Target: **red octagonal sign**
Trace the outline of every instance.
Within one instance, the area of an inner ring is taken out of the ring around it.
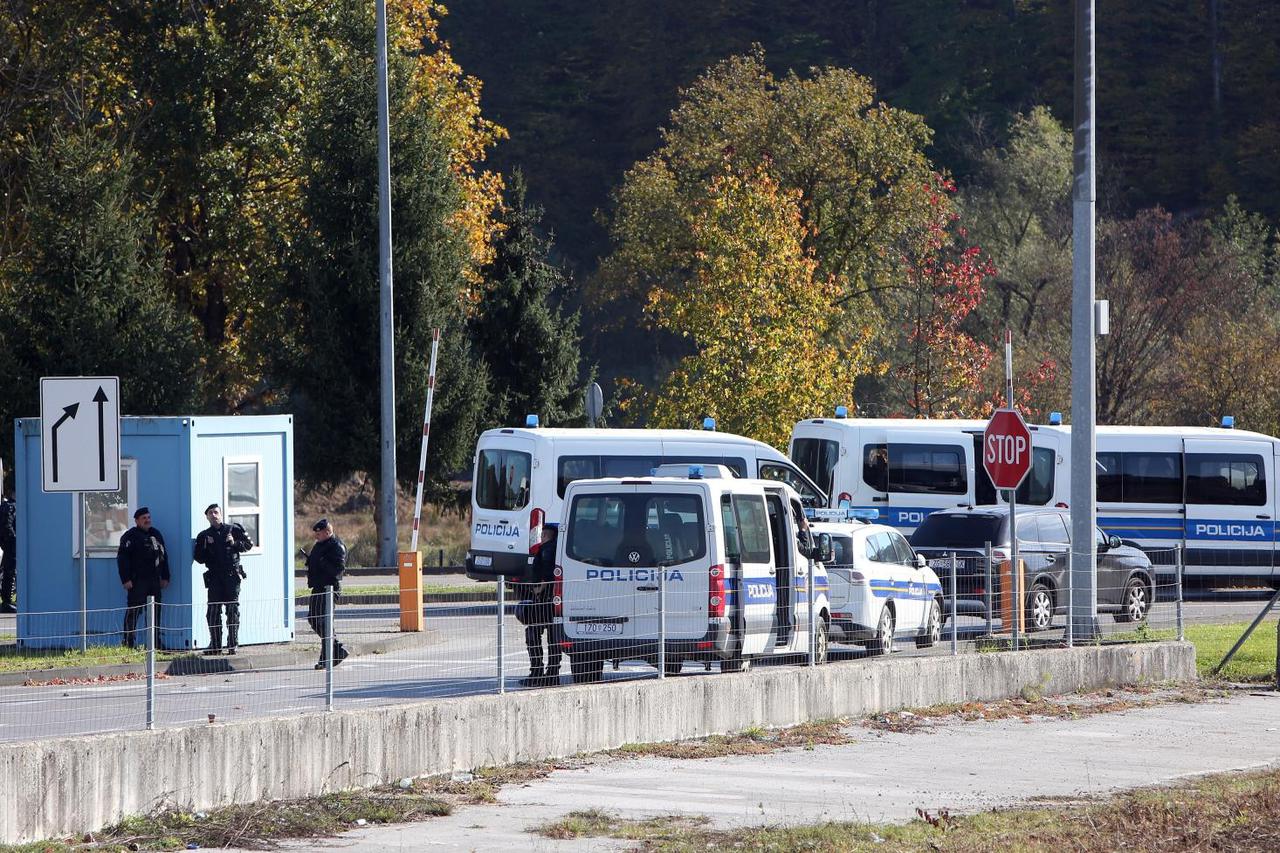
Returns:
[[[1020,413],[1011,409],[1001,409],[996,411],[985,429],[983,439],[983,465],[995,487],[1001,489],[1016,489],[1027,475],[1032,462],[1032,445],[1030,432]]]

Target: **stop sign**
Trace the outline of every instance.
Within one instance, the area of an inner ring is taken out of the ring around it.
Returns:
[[[1019,412],[1011,409],[1001,409],[996,411],[985,429],[983,439],[983,465],[995,487],[1001,489],[1016,489],[1028,473],[1032,458],[1032,445],[1030,432]]]

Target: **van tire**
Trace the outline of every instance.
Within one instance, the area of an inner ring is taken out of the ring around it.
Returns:
[[[923,632],[915,638],[916,648],[930,648],[936,645],[941,639],[942,609],[938,598],[933,598],[930,604],[929,616]]]
[[[683,668],[683,660],[671,660],[669,659],[665,661],[664,672],[665,676],[674,676],[680,674]]]
[[[865,647],[869,656],[880,656],[892,651],[895,626],[895,615],[891,604],[886,603],[881,612],[877,625],[875,637],[868,641]]]
[[[583,660],[578,656],[570,656],[570,666],[574,684],[595,683],[601,681],[604,661],[597,659]]]
[[[815,664],[820,665],[827,663],[829,654],[829,630],[827,618],[824,616],[815,623],[815,638],[814,642],[815,654]]]

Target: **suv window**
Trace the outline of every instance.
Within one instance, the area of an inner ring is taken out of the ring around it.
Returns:
[[[1064,545],[1069,544],[1070,540],[1068,529],[1062,515],[1057,513],[1046,513],[1038,517],[1039,542],[1057,545]]]
[[[513,450],[493,448],[480,451],[477,463],[475,487],[476,501],[479,507],[486,509],[509,511],[521,509],[528,503],[530,475],[532,458],[530,453]]]
[[[1007,538],[1007,529],[1004,515],[991,513],[954,514],[949,513],[932,513],[926,517],[908,539],[914,548],[951,548],[982,549],[987,541],[997,546],[1004,544]]]
[[[900,534],[894,532],[889,534],[894,546],[896,554],[895,562],[905,566],[914,567],[915,563],[914,554],[910,546],[907,542]]]

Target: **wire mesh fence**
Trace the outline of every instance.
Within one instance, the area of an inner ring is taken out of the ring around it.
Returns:
[[[862,577],[854,567],[762,566],[756,576],[740,567],[628,569],[602,567],[542,584],[498,584],[436,598],[424,605],[425,631],[401,632],[399,604],[336,591],[303,592],[282,609],[280,600],[240,599],[234,608],[157,602],[152,632],[151,607],[17,614],[14,637],[0,639],[0,741],[183,725],[554,687],[575,683],[714,675],[754,666],[808,666],[834,661],[871,662],[885,655],[949,655],[991,650],[1171,639],[1182,636],[1187,615],[1180,548],[1139,553],[1126,564],[1098,566],[1096,624],[1073,626],[1069,614],[1075,591],[1061,556],[1024,549],[1019,573],[999,554],[931,553],[917,580],[897,586]],[[245,640],[283,630],[289,642],[245,645]],[[1246,621],[1262,607],[1257,596],[1239,605]],[[1213,620],[1225,602],[1193,612],[1193,618]],[[411,598],[421,589],[393,587]],[[886,634],[883,612],[893,611]]]

